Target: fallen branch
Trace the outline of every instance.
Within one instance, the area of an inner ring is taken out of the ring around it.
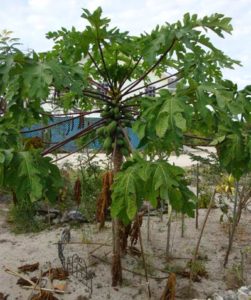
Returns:
[[[18,273],[10,269],[5,267],[4,270],[7,273],[16,277],[21,278],[31,284],[31,286],[22,286],[22,287],[27,289],[42,290],[50,292],[51,292],[59,293],[64,294],[68,292],[57,290],[45,288],[40,287],[35,285],[30,279],[25,277]]]
[[[23,276],[20,274],[8,268],[5,268],[5,272],[11,275],[15,276],[19,278],[21,278],[26,281],[30,283],[32,287],[34,286],[34,282],[30,280],[31,279],[24,277],[26,276]]]
[[[91,251],[90,251],[89,255],[93,254],[93,253],[104,246],[108,246],[108,244],[100,244],[99,246],[95,248]]]
[[[60,242],[61,244],[65,244],[69,245],[74,244],[78,244],[82,245],[80,244],[91,245],[97,245],[101,246],[112,247],[112,245],[110,244],[91,242],[68,242],[70,243],[66,242]],[[55,243],[53,244],[57,244],[59,243]]]
[[[35,287],[29,286],[21,286],[26,289],[30,289],[39,290],[39,291],[41,290],[45,291],[50,292],[61,294],[70,294],[70,292],[58,290],[46,288],[42,288],[38,286],[34,288]]]

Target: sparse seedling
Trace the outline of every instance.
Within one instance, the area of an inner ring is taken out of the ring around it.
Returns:
[[[200,260],[197,260],[193,262],[191,261],[187,263],[187,268],[189,268],[193,275],[192,276],[194,277],[198,277],[196,276],[207,278],[208,276],[208,271],[207,273],[206,267],[204,262]]]
[[[228,289],[236,289],[244,285],[244,281],[242,276],[243,272],[242,268],[241,263],[235,263],[230,267],[232,268],[228,268],[226,271],[225,279],[226,283]]]

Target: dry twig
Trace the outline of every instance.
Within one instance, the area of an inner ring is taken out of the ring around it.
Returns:
[[[23,276],[20,274],[14,271],[9,268],[4,268],[5,272],[9,274],[23,279],[29,283],[31,285],[29,286],[22,286],[23,288],[36,290],[43,291],[52,292],[61,293],[63,294],[67,292],[63,291],[62,291],[50,289],[42,287],[36,286],[36,284],[28,278]]]

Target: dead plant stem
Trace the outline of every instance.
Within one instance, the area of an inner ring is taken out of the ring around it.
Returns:
[[[141,251],[142,256],[142,260],[144,267],[145,276],[148,292],[148,296],[150,300],[151,297],[151,292],[148,276],[147,268],[145,258],[143,246],[141,231],[139,219],[138,213],[137,216],[136,215],[139,231],[139,239]]]
[[[234,204],[233,216],[233,220],[232,227],[230,223],[230,225],[228,249],[227,250],[224,261],[224,266],[225,268],[228,262],[229,255],[231,251],[233,243],[234,236],[237,226],[237,214],[238,196],[238,192],[239,182],[237,181],[235,181],[235,187]]]
[[[193,266],[196,260],[198,254],[199,248],[204,231],[209,215],[210,212],[213,205],[216,192],[216,189],[214,189],[207,211],[206,215],[204,219],[203,223],[199,236],[194,253],[191,263],[190,271],[189,284],[190,289],[192,284],[193,270]]]

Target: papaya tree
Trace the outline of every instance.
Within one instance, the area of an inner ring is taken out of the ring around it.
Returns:
[[[47,95],[43,85],[37,83],[40,87],[35,94],[31,91],[28,72],[29,68],[38,68],[37,60],[30,56],[30,54],[26,55],[16,48],[19,44],[17,39],[10,38],[11,32],[4,31],[0,36],[0,64],[1,72],[0,95],[4,108],[0,117],[0,188],[12,193],[14,204],[31,206],[31,204],[41,199],[45,199],[52,202],[56,201],[59,190],[62,186],[62,182],[59,170],[57,166],[51,163],[51,158],[41,156],[41,149],[37,149],[26,145],[20,131],[22,127],[28,126],[41,121],[40,113],[43,111],[40,107],[40,102],[43,96]],[[31,92],[34,96],[29,95]]]
[[[191,140],[215,141],[219,150],[220,160],[224,166],[240,176],[250,157],[250,139],[248,134],[250,119],[248,112],[250,104],[250,88],[246,88],[243,92],[238,92],[235,84],[222,79],[222,68],[231,68],[239,62],[230,58],[212,44],[207,34],[210,30],[221,38],[232,31],[231,20],[220,13],[200,18],[196,15],[185,14],[182,21],[171,24],[167,23],[139,36],[133,36],[110,26],[110,20],[102,15],[102,9],[98,8],[92,13],[84,8],[82,16],[88,23],[84,30],[80,31],[73,27],[69,29],[64,28],[46,35],[55,42],[51,51],[40,53],[31,52],[23,54],[9,39],[2,39],[0,62],[0,93],[7,103],[6,111],[1,121],[1,138],[6,135],[11,141],[1,146],[1,168],[2,185],[8,186],[9,162],[4,152],[13,149],[11,132],[3,130],[9,123],[13,125],[16,139],[19,139],[24,127],[28,127],[37,122],[46,122],[53,114],[45,111],[41,105],[49,100],[63,109],[65,115],[70,117],[74,108],[74,116],[70,119],[83,118],[94,113],[100,113],[100,119],[59,142],[39,150],[42,157],[54,152],[73,140],[82,139],[85,147],[96,140],[111,158],[113,165],[114,181],[112,191],[113,245],[112,282],[114,286],[122,282],[121,253],[125,250],[129,224],[134,219],[144,200],[148,200],[156,207],[158,197],[165,200],[176,210],[192,216],[195,202],[195,198],[187,186],[183,169],[169,164],[166,158],[173,152],[179,154],[183,146]],[[137,135],[140,141],[137,150],[132,147],[128,130],[132,129]],[[42,130],[59,125],[57,122],[34,130]],[[42,175],[41,165],[37,163],[34,172]],[[168,86],[176,82],[176,91],[169,90]],[[149,95],[150,88],[155,88],[156,95]],[[241,151],[245,152],[245,157],[239,157]],[[225,158],[232,149],[230,158]],[[30,186],[32,193],[36,187]]]

